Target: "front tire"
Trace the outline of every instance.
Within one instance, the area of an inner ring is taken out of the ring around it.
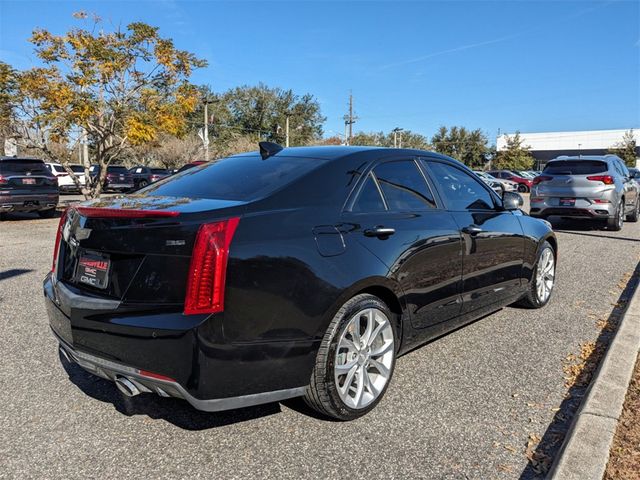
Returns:
[[[553,248],[549,243],[545,241],[540,249],[530,283],[526,294],[517,304],[526,308],[542,308],[549,302],[555,283],[556,270],[555,255]]]
[[[364,415],[370,411],[380,402],[390,382],[394,370],[397,345],[397,338],[393,320],[394,316],[385,303],[375,296],[367,294],[360,294],[347,301],[333,318],[321,343],[309,385],[306,390],[304,400],[310,407],[322,414],[340,420],[352,420]]]

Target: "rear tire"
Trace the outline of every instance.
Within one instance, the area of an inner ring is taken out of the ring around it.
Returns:
[[[518,192],[523,193],[525,193],[529,191],[528,186],[524,184],[518,184],[518,189],[517,187]]]
[[[517,302],[517,305],[527,308],[535,309],[544,307],[549,301],[551,297],[555,283],[556,270],[555,255],[553,248],[549,243],[545,241],[540,249],[532,275],[526,295],[522,299]]]
[[[352,420],[364,415],[370,411],[380,402],[391,380],[395,364],[397,337],[394,325],[394,316],[385,303],[375,296],[367,294],[360,294],[352,298],[343,305],[333,318],[325,334],[318,352],[310,383],[305,392],[304,399],[309,406],[323,415],[340,420]]]
[[[630,222],[634,222],[634,223],[638,221],[640,217],[640,191],[637,197],[635,206],[634,211],[630,214],[626,216],[626,221]]]
[[[42,218],[48,218],[46,219],[53,218],[55,215],[56,211],[55,207],[54,209],[42,210],[40,210],[38,211],[38,215]]]
[[[624,200],[621,200],[619,203],[615,213],[613,217],[607,219],[607,229],[613,231],[619,231],[622,229],[624,221]]]
[[[149,183],[145,180],[141,180],[138,185],[138,188],[143,188],[147,186],[148,184]]]

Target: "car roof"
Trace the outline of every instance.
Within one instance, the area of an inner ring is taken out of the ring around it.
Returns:
[[[587,160],[604,161],[616,159],[621,160],[617,155],[583,155],[579,156],[560,156],[548,161],[551,162],[558,160],[563,161],[578,161]]]
[[[370,154],[399,155],[424,156],[435,157],[445,160],[452,161],[456,163],[461,163],[456,160],[441,154],[434,152],[422,150],[371,146],[311,146],[307,147],[288,147],[268,157],[288,157],[311,158],[329,161],[341,159],[348,156],[359,154],[372,153]],[[257,151],[242,153],[233,156],[252,156],[261,154]]]
[[[40,161],[44,163],[45,162],[41,159],[33,157],[27,157],[7,156],[0,156],[0,161],[14,161],[18,160],[18,161],[22,160],[35,161]]]

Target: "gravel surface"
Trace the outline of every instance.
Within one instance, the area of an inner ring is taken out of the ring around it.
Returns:
[[[120,395],[113,384],[87,374],[76,366],[62,367],[43,306],[41,281],[50,267],[54,234],[58,219],[42,220],[26,215],[0,223],[0,377],[0,478],[140,478],[436,478],[484,479],[495,478],[532,478],[536,474],[526,456],[527,442],[547,436],[567,393],[562,366],[566,355],[579,352],[579,344],[598,338],[596,319],[609,317],[640,257],[640,223],[626,224],[621,232],[608,232],[583,223],[554,223],[560,247],[558,282],[551,303],[541,311],[506,308],[401,357],[385,399],[373,412],[355,422],[341,423],[319,419],[308,412],[299,400],[227,412],[207,414],[194,410],[185,402],[148,395],[127,399]]]

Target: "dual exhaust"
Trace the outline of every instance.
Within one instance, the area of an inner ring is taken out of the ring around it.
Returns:
[[[138,395],[141,393],[137,386],[131,380],[126,377],[122,376],[117,376],[115,379],[115,383],[119,391],[128,397],[133,397]]]

